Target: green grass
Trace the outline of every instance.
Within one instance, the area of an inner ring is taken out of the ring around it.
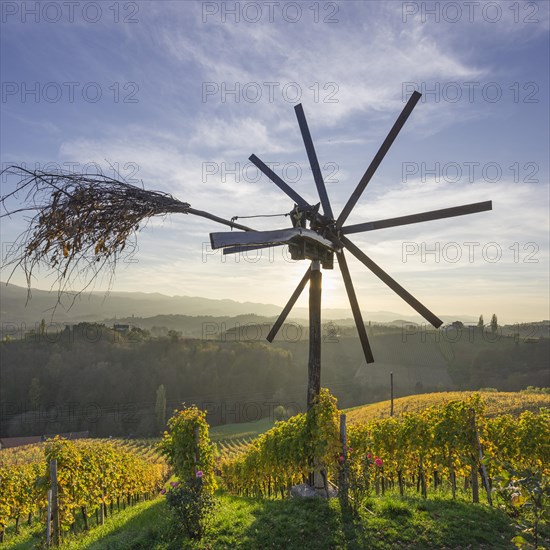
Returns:
[[[273,427],[274,423],[270,418],[265,418],[255,421],[246,423],[230,424],[223,425],[210,428],[209,433],[211,440],[214,442],[226,441],[245,438],[256,437],[262,433]]]
[[[295,549],[299,550],[348,549],[391,550],[396,548],[419,549],[514,549],[510,541],[515,534],[509,518],[501,511],[483,504],[474,505],[458,498],[455,502],[444,496],[434,496],[427,500],[416,497],[401,498],[393,495],[368,499],[358,518],[354,520],[343,518],[338,500],[273,500],[233,496],[220,491],[217,495],[218,503],[214,517],[207,533],[201,541],[192,541],[175,531],[165,502],[162,498],[140,504],[114,515],[102,526],[94,528],[75,539],[68,536],[62,549],[108,550],[141,549],[153,550],[242,548],[247,549]],[[37,531],[36,527],[27,530],[5,547],[21,550],[33,548]]]
[[[91,519],[92,528],[87,532],[84,531],[76,534],[66,534],[60,548],[73,550],[82,549],[120,549],[149,548],[147,541],[154,541],[162,535],[160,528],[169,526],[169,520],[164,499],[159,499],[143,502],[114,514],[106,520],[103,526],[92,526],[95,520]],[[45,547],[45,529],[43,525],[36,524],[30,527],[23,526],[20,535],[16,537],[10,529],[6,536],[6,542],[0,548],[7,548],[15,550],[27,550]]]

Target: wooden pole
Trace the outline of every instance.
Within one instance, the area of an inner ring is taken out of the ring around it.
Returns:
[[[489,480],[483,459],[483,451],[479,437],[479,433],[477,429],[477,425],[475,417],[475,411],[472,411],[472,427],[474,431],[475,437],[475,441],[479,457],[480,471],[484,488],[485,488],[489,505],[492,506],[492,502],[491,489],[489,484]]]
[[[477,465],[475,459],[472,461],[471,472],[472,496],[472,503],[479,503],[479,487],[478,476]]]
[[[322,276],[319,261],[315,260],[311,262],[311,268],[309,292],[309,349],[308,372],[307,405],[307,411],[309,412],[313,406],[317,397],[320,393],[321,361],[321,298]],[[321,484],[320,475],[315,473],[315,456],[310,457],[310,472],[308,481],[310,486],[314,487]]]
[[[57,460],[55,459],[50,462],[51,499],[52,527],[52,541],[54,546],[59,546],[60,538],[59,502],[57,472]]]
[[[99,523],[100,525],[104,525],[105,519],[105,508],[103,500],[103,497],[102,500],[100,502],[100,506],[99,511],[100,509],[99,518]]]
[[[321,300],[322,274],[320,268],[320,262],[316,260],[311,262],[311,269],[309,293],[309,350],[308,373],[307,410],[309,411],[313,405],[317,396],[320,394],[321,362]]]
[[[51,513],[52,495],[52,491],[50,488],[47,493],[47,511],[46,534],[46,546],[50,548],[51,542]]]
[[[393,416],[394,412],[394,399],[393,380],[393,372],[390,372],[390,387],[391,403],[390,416]]]
[[[346,414],[342,413],[340,416],[340,441],[342,445],[342,453],[344,458],[340,475],[339,491],[338,492],[341,504],[345,507],[348,505],[348,493],[347,470],[347,441],[346,418]]]
[[[194,453],[195,475],[198,470],[199,454],[199,444],[200,438],[199,431],[199,427],[197,424],[194,428]]]

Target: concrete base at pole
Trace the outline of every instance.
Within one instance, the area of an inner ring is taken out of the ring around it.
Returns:
[[[313,485],[316,490],[324,490],[325,488],[323,477],[319,471],[315,471],[314,474],[314,483]]]
[[[306,483],[297,485],[291,487],[290,494],[292,498],[335,498],[339,495],[337,489],[333,486],[329,484],[328,491],[328,495],[324,487],[320,488],[312,487]]]

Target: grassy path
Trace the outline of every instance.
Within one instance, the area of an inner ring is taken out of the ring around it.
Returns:
[[[143,503],[114,515],[107,523],[75,538],[67,537],[62,549],[106,550],[145,549],[150,550],[243,548],[252,550],[263,549],[316,550],[345,549],[393,550],[397,548],[418,549],[514,549],[510,541],[514,534],[509,518],[502,512],[484,505],[473,505],[461,500],[454,501],[443,497],[436,497],[425,500],[414,497],[401,499],[392,495],[369,500],[360,518],[354,521],[343,521],[338,500],[324,501],[269,500],[234,496],[219,492],[217,510],[207,535],[200,541],[191,541],[174,531],[164,499],[159,499]],[[4,547],[20,550],[34,548],[39,540],[36,527],[27,530]]]

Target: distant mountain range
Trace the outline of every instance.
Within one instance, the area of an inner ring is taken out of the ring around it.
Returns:
[[[30,298],[27,303],[27,289],[12,284],[0,283],[0,318],[2,323],[34,323],[43,319],[56,322],[102,321],[106,319],[135,317],[147,317],[159,315],[214,316],[234,316],[252,314],[264,317],[277,317],[283,308],[279,305],[236,301],[228,299],[221,300],[187,296],[170,296],[159,293],[125,292],[89,292],[78,295],[62,295],[52,319],[52,314],[58,298],[57,292],[32,289]],[[423,319],[416,315],[405,316],[399,313],[384,311],[369,312],[363,311],[364,321],[402,324],[403,322],[422,323]],[[323,319],[351,319],[351,310],[325,308],[323,312]],[[460,320],[466,323],[473,323],[477,321],[477,317],[469,315],[441,315],[443,322]],[[295,308],[292,312],[293,319],[307,319],[308,313],[307,308]]]

